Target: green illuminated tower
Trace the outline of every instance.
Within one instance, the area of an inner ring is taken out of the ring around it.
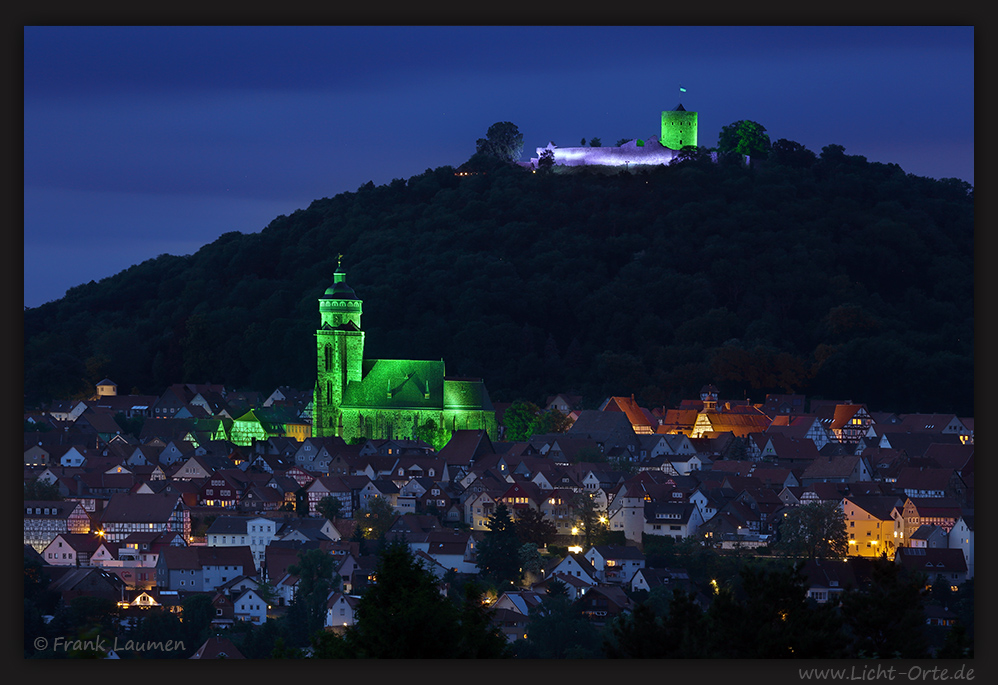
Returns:
[[[661,135],[660,142],[663,146],[673,150],[679,150],[686,146],[697,146],[697,113],[688,111],[680,104],[673,110],[662,111],[661,122]]]
[[[316,332],[317,360],[317,379],[314,393],[313,422],[313,435],[321,437],[342,435],[342,406],[348,384],[352,381],[360,381],[362,377],[364,342],[364,333],[361,329],[362,302],[345,281],[345,274],[338,263],[332,284],[319,299],[320,327]]]

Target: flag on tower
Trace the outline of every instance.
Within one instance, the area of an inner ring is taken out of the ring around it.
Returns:
[[[680,86],[680,92],[686,92],[686,89],[684,87]]]

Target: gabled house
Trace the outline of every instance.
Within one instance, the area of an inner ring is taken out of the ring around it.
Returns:
[[[658,425],[656,428],[656,433],[663,434],[680,434],[689,436],[692,432],[700,409],[688,407],[680,407],[680,408],[657,410]]]
[[[819,451],[830,442],[829,433],[819,417],[812,415],[805,415],[793,417],[776,417],[764,433],[768,436],[780,435],[793,440],[810,440]]]
[[[820,406],[814,412],[833,441],[841,443],[855,443],[868,434],[874,422],[864,404],[839,403]]]
[[[779,416],[783,417],[794,418],[805,413],[805,396],[797,394],[767,394],[761,409],[766,415],[774,419]]]
[[[550,490],[544,492],[540,505],[540,511],[547,520],[554,524],[557,535],[569,535],[577,520],[577,511],[575,505],[576,493],[572,490],[559,488]]]
[[[800,479],[801,484],[806,486],[818,483],[848,483],[872,480],[872,470],[868,461],[865,457],[858,455],[842,455],[844,456],[821,457],[814,459],[804,470]]]
[[[594,586],[598,584],[598,572],[591,562],[581,554],[574,554],[570,553],[560,561],[555,564],[548,572],[549,577],[558,574],[562,574],[573,577],[585,583],[590,586]]]
[[[345,475],[351,472],[352,467],[342,463],[342,458],[334,470],[331,466],[335,455],[340,455],[347,446],[341,437],[329,437],[310,437],[302,441],[293,455],[293,461],[300,467],[309,471],[319,473],[339,473]]]
[[[132,533],[119,543],[107,543],[107,553],[100,547],[91,558],[91,562],[119,576],[129,587],[144,590],[152,589],[156,584],[156,566],[163,549],[168,546],[185,547],[187,542],[179,533],[152,533]]]
[[[468,494],[464,502],[464,522],[470,525],[473,530],[488,530],[487,522],[493,512],[496,505],[496,500],[505,490],[494,489],[490,490],[474,490],[470,487],[465,490]]]
[[[447,444],[442,447],[437,454],[439,458],[449,465],[469,468],[487,456],[495,454],[495,450],[486,430],[477,430],[459,429],[453,431]]]
[[[923,457],[932,445],[940,444],[945,445],[958,445],[963,444],[959,435],[952,434],[921,432],[889,432],[885,431],[879,437],[879,441],[875,442],[875,445],[885,449],[903,450],[912,460]]]
[[[858,584],[852,564],[844,560],[821,559],[812,559],[805,562],[802,570],[807,586],[807,597],[822,605],[833,600],[846,590],[858,588]]]
[[[927,585],[930,586],[941,580],[949,584],[954,592],[967,580],[968,572],[966,562],[962,553],[959,549],[942,548],[928,548],[904,547],[897,550],[894,561],[900,566],[913,571],[924,573],[927,578]]]
[[[103,548],[105,554],[112,554],[108,548],[114,544],[105,542],[103,538],[94,534],[82,534],[60,533],[42,550],[41,555],[46,564],[60,566],[92,566],[91,557]]]
[[[261,624],[266,622],[268,606],[265,600],[261,598],[255,590],[251,589],[246,589],[233,601],[234,615],[235,620],[249,621],[254,624]]]
[[[398,488],[391,480],[383,479],[369,481],[361,490],[360,495],[360,508],[364,509],[369,508],[371,500],[375,498],[380,498],[390,504],[393,508],[398,509],[399,499],[399,492]]]
[[[251,446],[260,441],[266,441],[270,438],[296,434],[303,437],[307,430],[303,421],[298,417],[296,412],[284,406],[274,405],[270,407],[258,407],[237,415],[234,419],[231,429],[230,438],[234,444],[242,446]]]
[[[87,409],[76,419],[75,426],[80,429],[83,429],[96,434],[102,443],[106,443],[116,436],[121,434],[122,430],[115,420],[113,414],[107,411],[103,410],[96,411],[92,409]]]
[[[898,432],[919,432],[936,433],[961,436],[965,443],[971,434],[971,430],[954,414],[905,414],[897,428]]]
[[[206,507],[216,507],[226,509],[234,509],[242,496],[243,485],[222,472],[216,472],[205,480],[198,493],[198,505]]]
[[[645,502],[644,507],[644,525],[643,532],[648,535],[659,535],[683,538],[695,535],[703,521],[700,511],[696,505],[691,503],[667,503]]]
[[[286,502],[285,497],[273,487],[250,485],[245,491],[237,504],[237,510],[246,514],[252,514],[279,510]]]
[[[267,546],[277,537],[278,520],[264,517],[220,516],[211,523],[206,532],[206,542],[209,547],[236,547],[249,546],[257,571],[262,571]]]
[[[677,588],[689,592],[696,590],[691,583],[687,572],[683,569],[657,568],[645,567],[637,570],[633,576],[629,585],[632,592],[643,590],[649,592],[658,588],[675,589]]]
[[[351,489],[340,476],[318,476],[306,489],[308,508],[308,515],[314,517],[321,516],[317,505],[326,497],[332,497],[340,501],[340,510],[338,516],[350,518],[353,514],[353,497]]]
[[[908,542],[910,547],[915,548],[947,548],[947,534],[938,525],[923,525],[910,535]]]
[[[600,406],[600,411],[613,411],[625,413],[635,434],[654,434],[657,427],[658,422],[651,412],[639,406],[633,395],[629,397],[610,397]]]
[[[570,429],[564,434],[564,438],[579,438],[590,441],[595,442],[597,447],[604,453],[615,447],[625,447],[633,454],[638,451],[639,443],[631,422],[626,413],[617,411],[582,410]],[[573,460],[565,459],[565,464]]]
[[[213,592],[233,578],[240,576],[256,576],[256,567],[249,546],[237,547],[209,547],[205,546],[185,547],[176,547],[170,546],[161,550],[156,568],[156,579],[159,589],[195,592]]]
[[[215,592],[212,598],[212,606],[214,611],[214,615],[211,622],[212,627],[224,628],[228,628],[232,626],[235,619],[232,598],[227,594],[223,592]]]
[[[339,632],[355,624],[356,618],[356,611],[361,598],[335,591],[330,593],[327,600],[326,611],[325,627]]]
[[[167,441],[158,456],[160,465],[167,467],[171,467],[184,461],[194,454],[195,447],[192,443],[184,438]],[[184,431],[185,438],[190,431]]]
[[[708,437],[712,434],[729,433],[737,437],[744,438],[753,433],[763,432],[767,430],[772,422],[770,418],[757,409],[740,407],[735,410],[706,410],[699,412],[690,435],[691,438]]]
[[[629,586],[634,574],[645,566],[645,556],[637,547],[608,545],[593,546],[585,553],[585,557],[593,566],[596,570],[598,580],[602,583]]]
[[[952,549],[960,549],[964,556],[967,567],[967,579],[974,578],[974,514],[965,512],[956,522],[949,532],[947,539],[948,547]]]
[[[535,609],[543,603],[543,594],[534,590],[515,590],[504,592],[496,601],[491,608],[498,611],[501,610],[512,611],[525,617],[529,616],[531,611]]]
[[[66,445],[64,446],[52,446],[51,451],[53,456],[58,455],[58,464],[64,467],[82,467],[87,460],[90,452],[85,448],[75,445]]]
[[[885,552],[889,557],[893,556],[897,540],[892,512],[897,507],[903,506],[903,501],[896,496],[872,495],[850,495],[845,496],[842,501],[842,506],[848,539],[850,555],[876,558]]]
[[[954,495],[954,477],[958,477],[952,469],[912,467],[907,467],[901,469],[894,484],[895,488],[906,496],[916,498],[946,497]]]
[[[24,533],[23,543],[31,546],[40,553],[60,534],[88,534],[91,530],[91,518],[81,503],[73,501],[39,501],[25,500],[22,505]]]
[[[632,604],[624,589],[618,586],[599,585],[589,589],[584,595],[576,599],[575,603],[581,610],[583,615],[596,625],[601,626],[623,613],[630,612]]]
[[[43,571],[50,579],[48,590],[58,594],[67,605],[74,599],[85,596],[106,599],[118,603],[126,590],[124,582],[117,576],[98,567],[66,567],[44,566]]]
[[[511,517],[516,520],[525,509],[540,510],[540,502],[544,499],[545,495],[536,484],[527,481],[514,483],[496,498],[496,502],[505,504]]]
[[[947,498],[916,498],[906,497],[902,508],[893,510],[892,517],[895,521],[895,529],[899,534],[898,546],[908,546],[908,541],[911,535],[923,525],[937,525],[948,533],[963,514],[962,510],[958,503]]]
[[[478,573],[478,568],[475,562],[476,549],[474,536],[468,531],[463,532],[446,529],[438,529],[420,533],[414,533],[404,536],[411,550],[415,553],[425,554],[431,562],[442,567],[445,571],[449,569],[459,573],[474,574]]]
[[[173,532],[181,534],[185,539],[190,539],[191,531],[190,508],[185,504],[181,495],[175,492],[165,491],[159,494],[120,493],[111,496],[100,517],[100,527],[107,539],[113,542],[121,541],[132,533],[143,532]]]
[[[545,412],[554,409],[567,416],[573,411],[581,408],[582,396],[569,394],[560,394],[547,397],[545,404]]]

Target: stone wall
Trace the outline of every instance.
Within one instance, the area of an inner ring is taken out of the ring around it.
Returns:
[[[574,166],[583,166],[587,165],[631,167],[637,165],[650,165],[669,164],[678,152],[665,147],[655,141],[648,141],[640,146],[637,140],[632,140],[619,147],[559,147],[550,142],[547,147],[537,148],[537,157],[531,159],[531,165],[536,169],[540,155],[547,150],[553,151],[555,165]]]

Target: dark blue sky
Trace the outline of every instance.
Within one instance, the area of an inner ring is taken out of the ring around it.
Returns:
[[[566,147],[595,136],[612,145],[617,139],[657,136],[661,111],[681,103],[699,114],[699,145],[714,146],[722,126],[747,118],[765,126],[771,139],[788,138],[816,152],[833,143],[872,161],[897,163],[909,174],[974,182],[974,27],[596,27],[592,26],[450,27],[24,27],[24,305],[33,307],[62,296],[68,287],[107,277],[158,254],[191,254],[226,231],[257,232],[274,218],[371,181],[378,185],[440,166],[464,163],[492,122],[513,121],[525,137],[524,160],[550,141]]]

